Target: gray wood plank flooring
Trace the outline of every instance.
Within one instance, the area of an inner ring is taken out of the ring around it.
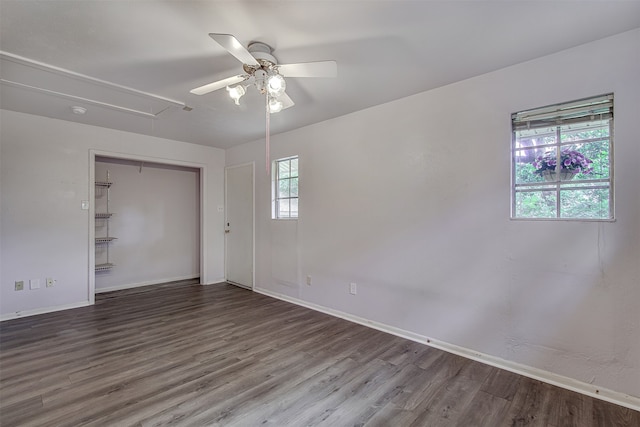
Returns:
[[[308,309],[225,284],[202,286],[186,281],[96,295],[95,306],[7,321],[0,323],[0,426],[430,426],[521,426],[640,427],[640,412],[591,398]]]

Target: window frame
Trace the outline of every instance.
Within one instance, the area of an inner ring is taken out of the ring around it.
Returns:
[[[614,171],[614,93],[596,96],[573,101],[565,102],[515,113],[511,114],[511,208],[510,219],[520,221],[574,221],[597,222],[612,222],[616,221],[615,212]],[[608,143],[608,154],[609,158],[608,167],[609,173],[607,178],[581,179],[577,181],[559,181],[528,183],[517,183],[516,169],[518,152],[526,152],[532,148],[517,146],[517,135],[524,125],[532,123],[537,127],[549,129],[555,128],[555,143],[537,145],[536,148],[545,148],[556,151],[556,158],[558,158],[563,148],[576,144],[576,141],[563,142],[561,136],[563,132],[562,127],[574,123],[592,123],[608,120],[608,136],[604,138],[597,138],[581,140],[578,144],[590,143],[606,139]],[[562,217],[561,191],[578,191],[584,189],[608,189],[608,218],[600,218]],[[534,191],[547,191],[554,192],[556,198],[555,217],[535,217],[517,216],[517,194]],[[582,110],[583,115],[577,118],[570,115],[577,110]],[[532,187],[528,191],[526,187]]]
[[[297,220],[299,217],[299,210],[297,211],[296,216],[291,216],[291,200],[296,199],[299,208],[299,155],[294,155],[272,161],[272,220]],[[279,197],[279,183],[283,180],[288,180],[290,184],[295,178],[298,189],[298,194],[292,197],[290,193],[288,197]],[[297,175],[294,177],[291,176],[283,178],[280,177],[280,163],[296,160],[298,168],[297,171]],[[282,216],[279,208],[281,200],[289,200],[289,216]]]

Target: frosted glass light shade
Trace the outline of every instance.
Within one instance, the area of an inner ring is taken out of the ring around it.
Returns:
[[[271,98],[269,101],[269,112],[271,113],[275,113],[280,112],[283,108],[283,103],[275,98]]]
[[[239,105],[239,99],[246,93],[245,89],[242,85],[238,85],[234,87],[231,87],[227,86],[226,89],[228,91],[229,95],[234,101],[236,105]]]
[[[286,87],[286,83],[283,77],[279,74],[275,74],[268,77],[267,82],[267,89],[269,93],[273,97],[277,97],[281,95],[285,92]]]

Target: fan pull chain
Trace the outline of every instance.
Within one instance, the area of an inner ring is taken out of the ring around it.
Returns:
[[[266,102],[266,106],[265,110],[266,114],[266,148],[265,146],[266,152],[266,173],[268,177],[270,173],[270,123],[269,100],[269,96],[267,95],[265,96]]]

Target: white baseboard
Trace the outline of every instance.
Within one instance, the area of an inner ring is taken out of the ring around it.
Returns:
[[[340,318],[385,332],[423,344],[492,366],[560,387],[635,410],[640,412],[640,398],[600,387],[533,367],[521,364],[452,344],[434,339],[395,327],[363,318],[347,313],[312,303],[262,288],[255,287],[253,291]]]
[[[161,284],[165,284],[171,282],[195,279],[200,277],[198,273],[198,275],[192,275],[161,279],[130,284],[126,284],[108,287],[106,288],[95,289],[95,293],[102,293],[114,291],[119,290],[128,289],[146,286]]]
[[[211,285],[216,284],[223,283],[227,280],[223,277],[219,278],[216,278],[212,280],[211,280],[207,283],[203,283],[203,285]]]
[[[1,315],[0,316],[0,322],[2,321],[31,316],[70,309],[92,305],[90,302],[87,301],[81,302],[52,307],[46,307],[30,310],[13,312]],[[96,288],[95,293],[101,293],[119,290],[139,287],[166,283],[175,281],[188,280],[199,278],[199,275],[190,275],[173,278],[129,284],[121,285],[107,288],[97,289]],[[224,277],[215,282],[212,283],[225,282]]]
[[[31,310],[20,311],[4,314],[0,316],[0,321],[4,321],[9,320],[42,314],[83,307],[91,305],[89,301],[85,301],[76,303],[66,304],[61,306],[49,307],[40,308]]]

